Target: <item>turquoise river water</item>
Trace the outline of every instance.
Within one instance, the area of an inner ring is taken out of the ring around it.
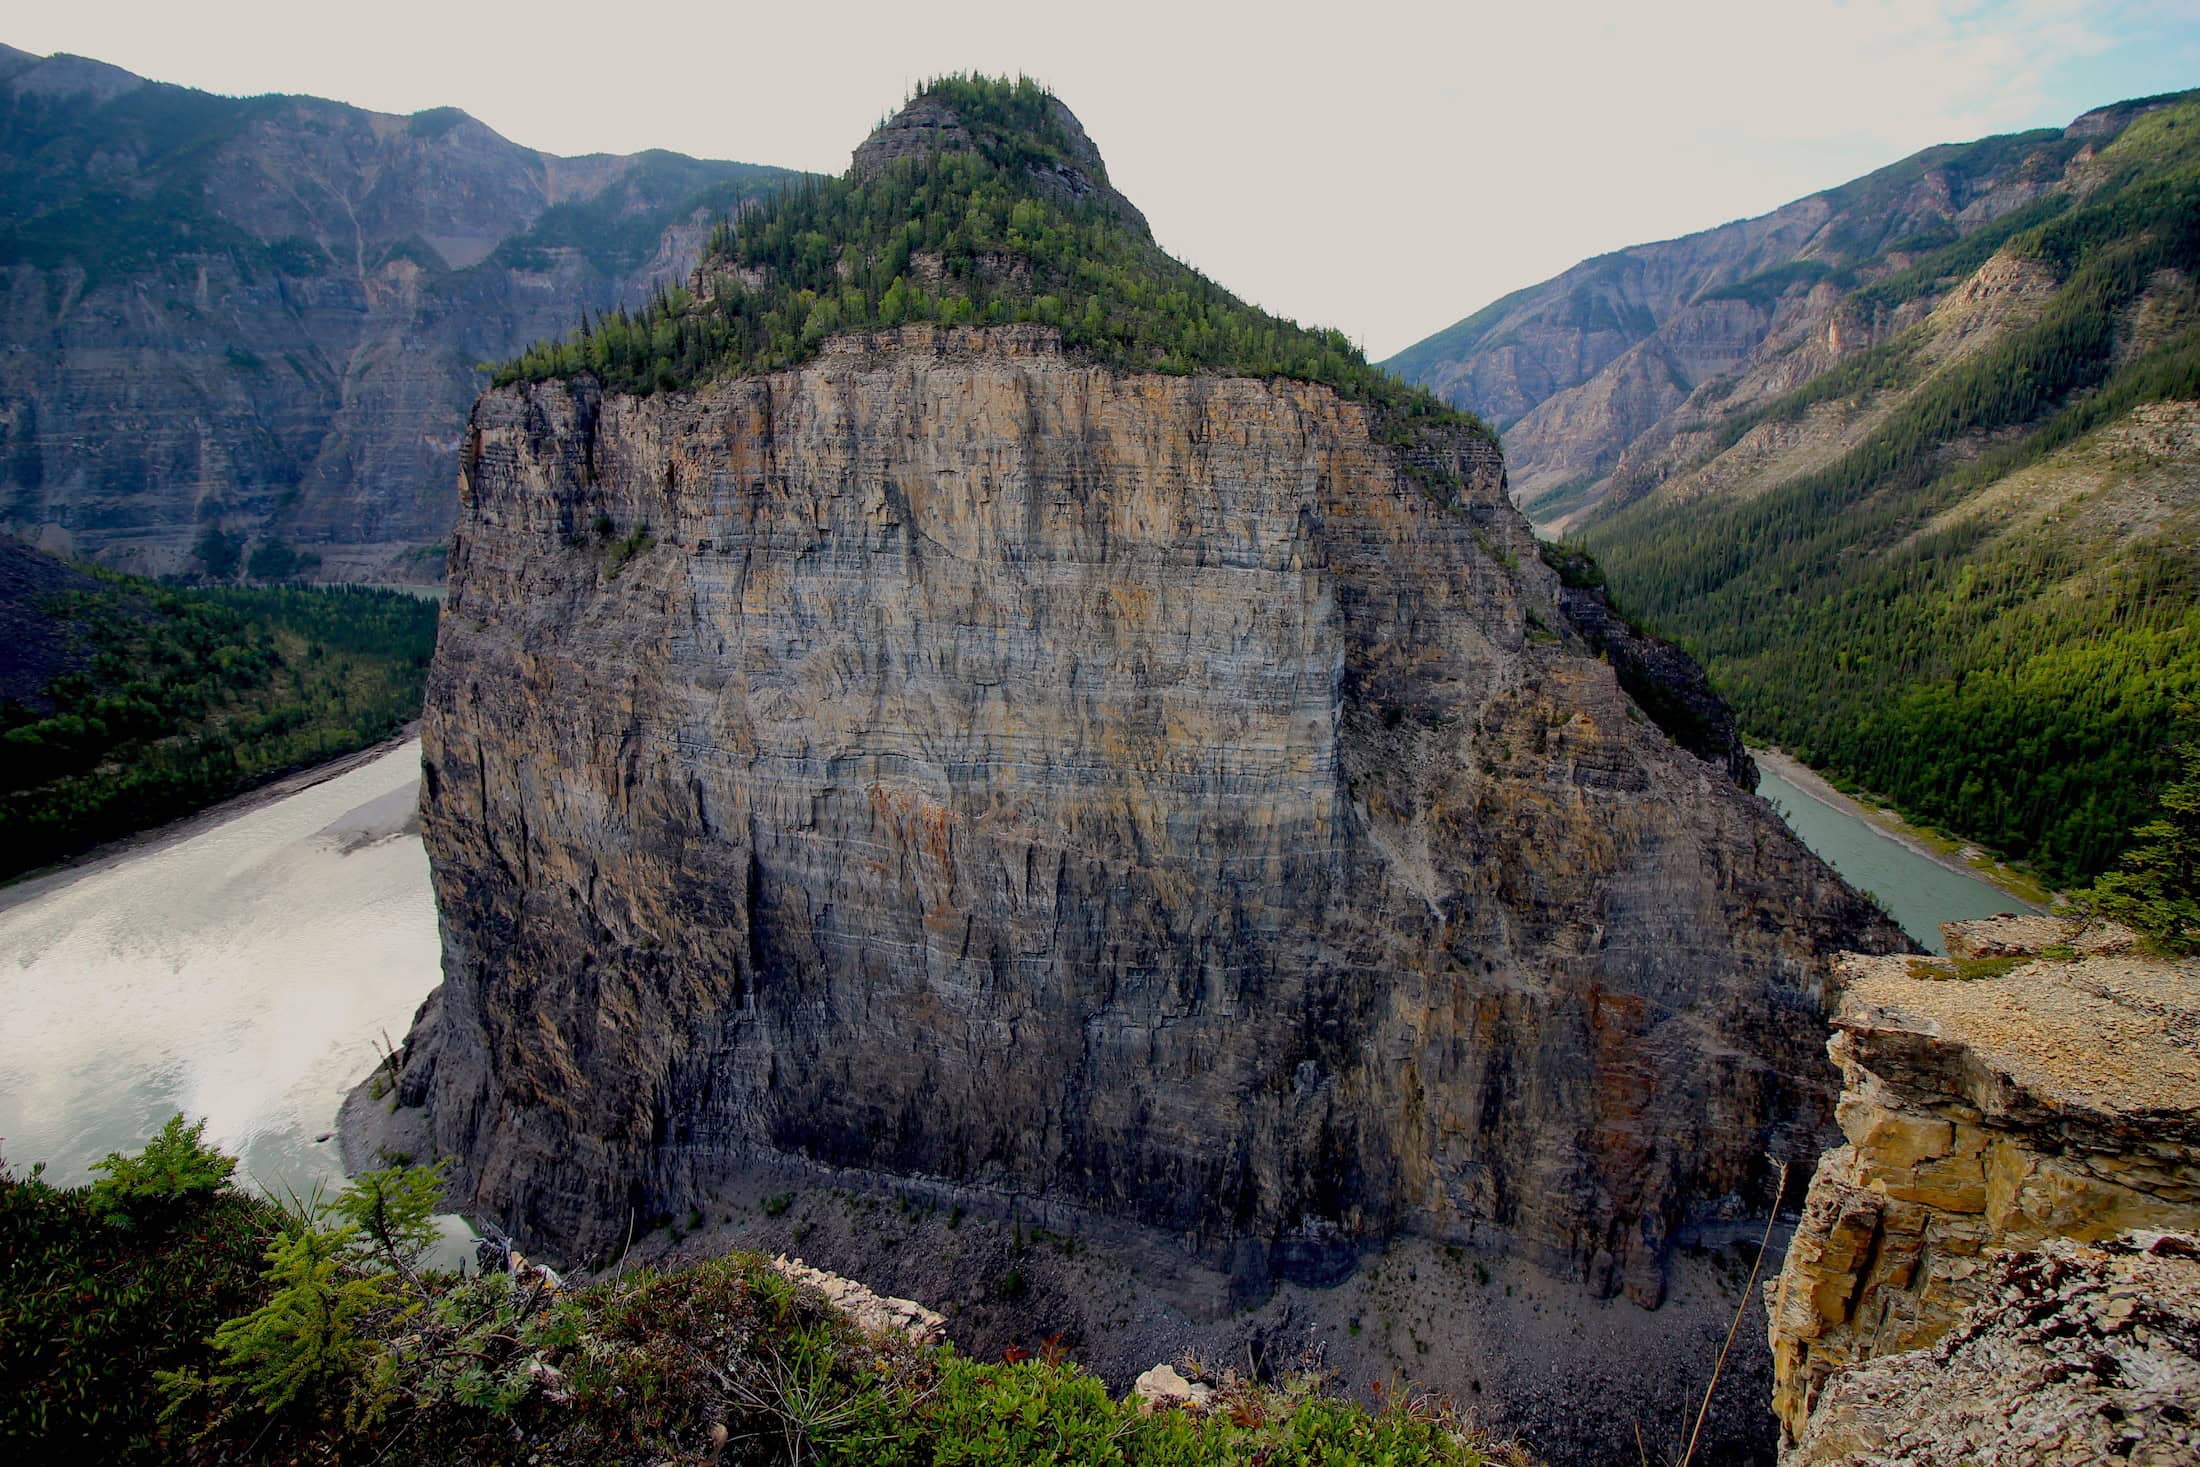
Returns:
[[[1910,935],[1936,954],[1944,951],[1938,923],[1987,916],[2019,909],[2018,900],[1983,880],[1961,874],[1920,855],[1847,810],[1835,808],[1769,770],[1762,770],[1757,791],[1776,807],[1803,842],[1836,869],[1851,885],[1874,894]]]

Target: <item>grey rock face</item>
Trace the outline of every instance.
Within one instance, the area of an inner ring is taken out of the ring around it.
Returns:
[[[2190,1234],[2138,1233],[2089,1246],[2058,1239],[1996,1261],[1983,1298],[1937,1347],[1872,1359],[1833,1380],[1801,1440],[1781,1455],[1784,1467],[1894,1467],[1997,1467],[2046,1462],[2081,1467],[2122,1463],[2174,1467],[2200,1460],[2200,1428],[2192,1409],[2200,1394],[2200,1248]]]
[[[0,164],[0,424],[0,526],[56,550],[151,574],[191,569],[192,545],[207,528],[316,546],[333,578],[431,579],[455,516],[456,457],[470,403],[484,381],[478,367],[689,272],[709,219],[786,174],[665,154],[558,158],[517,146],[451,108],[401,119],[305,97],[222,98],[149,82],[95,62],[12,52],[0,60],[0,104],[9,118]]]
[[[569,382],[491,392],[471,422],[449,601],[426,711],[424,820],[445,939],[446,986],[409,1041],[403,1093],[426,1099],[440,1149],[465,1159],[472,1202],[528,1238],[582,1257],[762,1158],[848,1169],[899,1186],[1128,1223],[1247,1280],[1331,1277],[1365,1247],[1404,1232],[1506,1249],[1655,1303],[1669,1241],[1692,1221],[1762,1208],[1766,1150],[1809,1156],[1828,1131],[1833,1077],[1819,1051],[1828,952],[1906,946],[1754,797],[1662,736],[1568,622],[1488,442],[1463,433],[1442,451],[1442,496],[1423,490],[1355,404],[1308,383],[1121,374],[1068,359],[1043,329],[917,329],[840,339],[801,369],[640,401]]]

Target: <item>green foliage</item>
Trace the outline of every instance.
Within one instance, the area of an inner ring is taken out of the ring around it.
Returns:
[[[103,573],[101,589],[53,596],[41,608],[85,655],[78,666],[51,681],[36,705],[0,704],[0,877],[67,857],[91,845],[188,812],[273,775],[320,762],[391,736],[418,713],[439,612],[435,604],[403,593],[355,588],[176,588]]]
[[[444,1186],[443,1163],[432,1166],[397,1165],[360,1174],[330,1206],[329,1215],[374,1250],[376,1256],[398,1271],[414,1270],[437,1238],[433,1220]]]
[[[553,269],[560,252],[571,251],[605,274],[626,274],[647,263],[659,248],[670,215],[729,214],[797,176],[781,169],[706,161],[655,150],[641,154],[631,169],[615,183],[588,199],[562,201],[544,210],[525,232],[502,242],[491,258],[499,266],[537,271]]]
[[[1706,289],[1695,298],[1697,303],[1725,300],[1742,300],[1764,310],[1784,295],[1798,289],[1807,290],[1830,278],[1839,284],[1854,278],[1827,261],[1819,259],[1798,259],[1768,268],[1734,282]]]
[[[1849,358],[1772,401],[1726,417],[1720,422],[1716,442],[1720,451],[1732,446],[1751,430],[1764,422],[1794,422],[1819,403],[1862,397],[1907,386],[1914,378],[1919,335],[1908,332]]]
[[[456,127],[470,119],[462,109],[450,105],[422,110],[410,115],[407,121],[409,134],[424,140],[440,138]]]
[[[645,552],[654,545],[654,538],[647,524],[638,526],[624,536],[611,542],[605,547],[602,564],[602,574],[606,580],[616,578],[634,558]]]
[[[495,371],[499,384],[593,373],[612,390],[641,393],[688,388],[716,377],[773,371],[806,361],[832,335],[919,322],[969,326],[1033,321],[1054,327],[1072,352],[1124,369],[1287,377],[1323,383],[1377,407],[1408,438],[1424,422],[1478,423],[1373,367],[1340,332],[1309,330],[1253,309],[1159,249],[1142,226],[1101,192],[1071,203],[1039,182],[1072,161],[1070,143],[1048,95],[1031,83],[948,77],[925,89],[954,106],[973,139],[972,148],[896,159],[866,178],[808,180],[718,229],[704,254],[710,294],[663,290],[641,310],[586,322],[564,341],[539,343]]]
[[[222,1321],[252,1308],[261,1300],[261,1252],[280,1220],[273,1205],[202,1180],[234,1163],[198,1143],[196,1127],[171,1126],[128,1168],[135,1204],[130,1228],[108,1225],[113,1198],[93,1187],[57,1188],[45,1183],[37,1166],[25,1177],[0,1167],[0,1382],[0,1454],[15,1463],[162,1462],[174,1460],[182,1444],[183,1428],[160,1420],[155,1371],[200,1368],[208,1358],[207,1338]]]
[[[1902,335],[1722,428],[1722,447],[1765,419],[1795,416],[1817,402],[1912,388],[1879,428],[1835,461],[1751,497],[1673,504],[1653,495],[1590,527],[1588,535],[1620,596],[1692,646],[1750,729],[1818,766],[1888,797],[1910,815],[1991,845],[2061,883],[2084,880],[2112,863],[2165,765],[2161,751],[2176,704],[2200,691],[2200,567],[2176,536],[2132,543],[2095,542],[2064,526],[2001,535],[1982,517],[1937,518],[2004,477],[2078,441],[2145,402],[2200,398],[2200,327],[2185,327],[2134,359],[2119,348],[2119,323],[2142,292],[2181,277],[2186,296],[2165,319],[2189,319],[2200,305],[2189,283],[2200,270],[2200,106],[2189,102],[2135,122],[2099,159],[2107,179],[2079,202],[2030,215],[2000,237],[2009,253],[2038,261],[2063,281],[2033,323],[1917,382],[1919,338]]]
[[[320,564],[320,556],[312,552],[300,552],[279,538],[271,537],[256,545],[246,562],[247,574],[256,582],[278,582],[288,580]]]
[[[2187,955],[2200,951],[2200,726],[2193,725],[2194,709],[2181,710],[2189,731],[2174,753],[2180,775],[2161,788],[2157,816],[2137,826],[2117,870],[2107,873],[2077,899],[2083,908],[2131,926],[2167,953]]]
[[[351,1236],[346,1229],[323,1226],[313,1219],[296,1219],[267,1250],[269,1299],[253,1312],[222,1323],[212,1340],[221,1358],[220,1370],[203,1380],[180,1373],[170,1379],[170,1389],[187,1399],[201,1386],[239,1391],[263,1412],[277,1413],[303,1398],[317,1397],[377,1378],[369,1369],[385,1347],[366,1332],[368,1324],[396,1304],[387,1276],[363,1273],[352,1266]],[[371,1422],[380,1412],[367,1408],[356,1415]]]
[[[323,245],[299,233],[264,240],[223,212],[220,178],[237,165],[233,146],[251,127],[279,118],[282,126],[334,132],[344,127],[347,109],[310,99],[273,96],[232,98],[151,82],[109,99],[86,93],[49,96],[13,89],[0,95],[0,265],[83,271],[86,291],[123,279],[173,273],[176,263],[226,258],[246,285],[274,291],[282,279],[324,275],[334,263]],[[706,210],[728,211],[788,174],[783,170],[649,153],[589,201],[553,205],[521,240],[509,241],[492,259],[494,266],[552,262],[554,249],[569,246],[599,271],[624,271],[647,260],[668,225]],[[457,108],[436,108],[407,119],[410,138],[424,149],[463,146],[446,136],[467,119]],[[388,242],[368,239],[372,263],[407,257],[441,275],[446,264],[433,247],[418,238]],[[336,200],[318,190],[300,205],[316,210]]]
[[[225,582],[233,579],[243,558],[241,538],[224,533],[218,526],[209,524],[201,533],[194,545],[193,556],[207,579],[216,582]]]
[[[106,1225],[120,1228],[157,1225],[222,1188],[236,1169],[236,1160],[203,1143],[204,1119],[187,1125],[181,1112],[171,1117],[158,1134],[134,1157],[112,1151],[104,1160],[91,1164],[92,1171],[106,1174],[90,1189],[91,1204]]]
[[[759,1257],[736,1253],[663,1274],[642,1270],[579,1288],[558,1288],[540,1273],[465,1278],[415,1266],[440,1180],[432,1170],[409,1168],[362,1175],[332,1203],[282,1209],[220,1187],[184,1186],[165,1229],[105,1227],[90,1188],[59,1189],[0,1170],[0,1379],[0,1443],[16,1461],[369,1461],[408,1464],[508,1460],[519,1442],[530,1461],[647,1464],[709,1456],[714,1433],[734,1449],[726,1461],[871,1467],[1013,1467],[1041,1463],[1166,1467],[1483,1463],[1484,1451],[1439,1399],[1388,1391],[1374,1412],[1332,1397],[1309,1375],[1272,1387],[1225,1374],[1210,1412],[1140,1411],[1066,1358],[1057,1340],[991,1365],[859,1327]],[[208,1170],[194,1128],[175,1125],[146,1151],[191,1153]]]
[[[346,1423],[354,1428],[378,1421],[401,1393],[396,1356],[418,1339],[394,1339],[430,1302],[416,1265],[435,1237],[432,1219],[442,1188],[441,1167],[391,1167],[361,1174],[329,1204],[296,1204],[266,1254],[266,1300],[255,1311],[224,1321],[211,1338],[220,1360],[212,1373],[174,1372],[164,1381],[178,1408],[210,1396],[235,1408],[273,1416],[304,1402],[341,1410]]]
[[[1928,981],[1950,981],[1973,982],[2000,977],[2030,962],[2029,955],[1955,959],[1921,959],[1911,961],[1905,969],[1910,977]]]
[[[1558,575],[1562,585],[1571,589],[1602,589],[1607,585],[1607,579],[1602,569],[1586,546],[1570,541],[1539,541],[1537,547],[1540,558]]]

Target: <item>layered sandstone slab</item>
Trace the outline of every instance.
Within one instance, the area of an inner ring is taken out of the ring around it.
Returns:
[[[1838,1119],[1850,1143],[1822,1160],[1771,1301],[1776,1408],[1790,1444],[1803,1437],[1821,1397],[1862,1363],[1936,1345],[1997,1287],[1993,1257],[2065,1240],[2092,1243],[2135,1230],[2200,1230],[2200,964],[2137,956],[2130,934],[2037,917],[1947,924],[1950,960],[1848,959],[1830,1052],[1845,1078]]]
[[[426,710],[424,820],[445,938],[446,988],[408,1044],[403,1095],[431,1106],[438,1147],[466,1160],[472,1205],[581,1257],[761,1160],[811,1165],[970,1205],[1126,1223],[1247,1279],[1329,1276],[1401,1230],[1520,1253],[1654,1303],[1675,1234],[1763,1208],[1768,1153],[1813,1155],[1830,1119],[1833,1079],[1818,1050],[1830,952],[1904,944],[1749,792],[1667,740],[1568,620],[1487,440],[1463,428],[1431,449],[1386,445],[1364,406],[1306,382],[1118,373],[1067,357],[1045,329],[910,330],[839,339],[803,368],[645,399],[601,396],[586,380],[493,391],[473,416],[449,598]]]

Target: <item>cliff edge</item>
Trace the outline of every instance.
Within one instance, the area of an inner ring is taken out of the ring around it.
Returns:
[[[1777,1411],[1790,1464],[1847,1461],[2187,1461],[2200,1437],[2174,1382],[2200,1380],[2200,1272],[2190,1244],[2153,1235],[2200,1231],[2200,962],[2146,958],[2122,930],[2028,916],[1945,924],[1949,959],[1847,959],[1829,1052],[1844,1076],[1838,1119],[1849,1142],[1821,1161],[1780,1277],[1769,1291]]]

